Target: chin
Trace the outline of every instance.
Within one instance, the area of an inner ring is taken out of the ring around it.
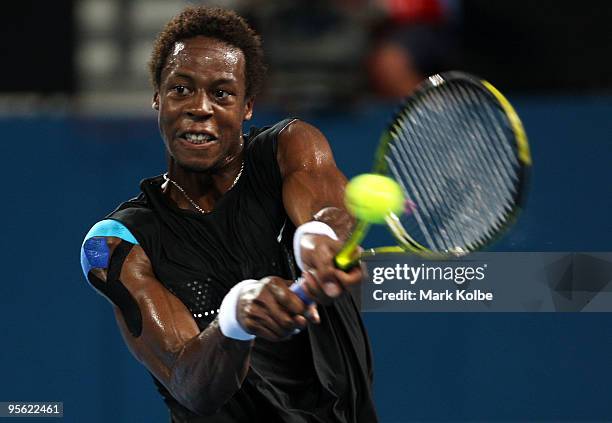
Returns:
[[[170,154],[170,160],[173,161],[175,165],[185,171],[197,173],[204,173],[214,169],[218,164],[218,160],[212,157],[205,156],[199,157],[195,155],[175,154],[177,155]]]
[[[176,161],[177,165],[184,170],[189,172],[198,173],[204,173],[209,171],[214,168],[214,166],[209,164],[198,163],[188,162],[182,162]]]

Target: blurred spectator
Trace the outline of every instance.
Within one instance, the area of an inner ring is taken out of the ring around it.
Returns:
[[[283,0],[279,1],[253,1],[248,3],[247,9],[242,8],[240,12],[248,17],[265,41],[264,47],[270,70],[264,98],[291,112],[326,108],[332,105],[353,103],[359,97],[366,85],[366,74],[363,66],[369,45],[369,29],[365,23],[369,20],[361,0],[330,1],[326,0]]]
[[[460,0],[284,0],[271,2],[256,0],[242,3],[241,12],[247,16],[266,41],[265,49],[270,66],[270,72],[265,99],[291,112],[351,105],[368,94],[368,79],[371,90],[378,96],[394,99],[408,95],[425,76],[452,67],[456,51],[454,35]]]
[[[368,59],[368,70],[371,86],[375,93],[384,98],[399,98],[410,94],[418,83],[426,76],[452,68],[457,58],[458,47],[456,29],[458,18],[459,0],[378,0],[378,4],[382,9],[385,16],[374,31],[374,46]]]

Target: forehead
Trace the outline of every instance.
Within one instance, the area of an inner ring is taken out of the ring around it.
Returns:
[[[217,39],[200,36],[182,40],[176,42],[169,53],[162,73],[167,75],[181,69],[197,71],[199,73],[208,71],[230,74],[235,78],[241,80],[244,78],[244,65],[245,61],[243,53],[240,49]]]

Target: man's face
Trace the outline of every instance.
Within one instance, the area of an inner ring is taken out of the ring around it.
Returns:
[[[241,50],[216,39],[199,36],[178,42],[168,56],[166,64],[162,71],[159,92],[155,93],[153,104],[159,111],[158,120],[160,132],[168,152],[178,165],[188,170],[198,172],[222,168],[229,160],[240,152],[242,127],[242,122],[251,118],[253,101],[246,98],[245,59]]]

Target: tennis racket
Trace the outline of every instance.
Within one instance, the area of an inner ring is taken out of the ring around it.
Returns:
[[[529,170],[532,163],[528,142],[522,123],[509,101],[489,82],[462,72],[455,71],[430,76],[405,100],[381,136],[376,153],[372,172],[393,178],[402,188],[407,206],[405,212],[400,215],[389,213],[385,219],[386,225],[397,242],[397,246],[374,248],[358,253],[358,247],[367,234],[370,224],[359,219],[350,237],[334,260],[338,268],[347,270],[356,265],[362,258],[379,254],[407,252],[431,259],[446,259],[461,256],[490,245],[514,222],[524,203]],[[307,303],[312,303],[298,281],[290,289]]]

